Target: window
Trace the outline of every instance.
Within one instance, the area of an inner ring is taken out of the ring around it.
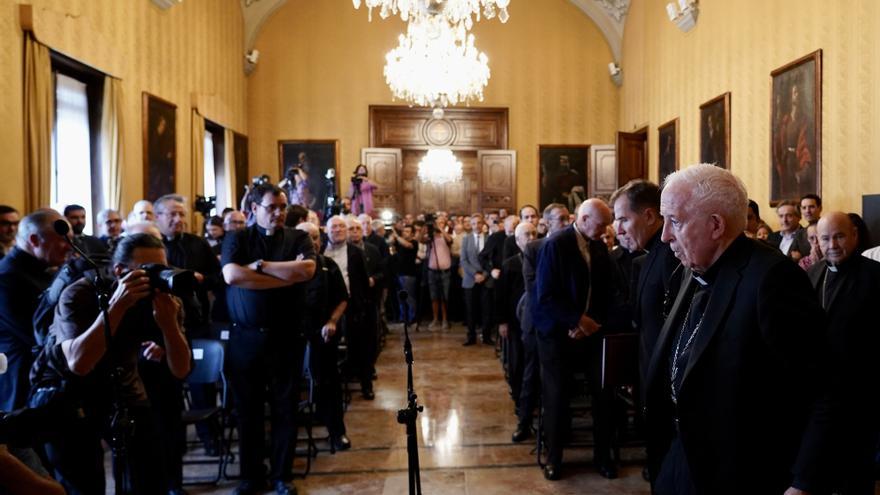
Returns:
[[[213,141],[213,133],[206,129],[204,139],[204,160],[203,164],[204,174],[204,196],[209,198],[213,196],[216,197],[216,192],[217,188],[215,176],[215,161]],[[216,215],[216,208],[210,212],[212,215]]]
[[[225,151],[225,130],[222,126],[205,119],[204,162],[204,195],[207,197],[216,196],[216,207],[212,214],[216,214],[229,205],[226,186],[227,178],[227,173]]]
[[[68,204],[78,204],[84,207],[92,220],[86,223],[85,233],[92,234],[96,213],[108,203],[103,196],[103,181],[100,163],[100,124],[104,74],[56,52],[52,52],[51,57],[55,83],[55,120],[53,129],[50,180],[51,206],[60,211]]]

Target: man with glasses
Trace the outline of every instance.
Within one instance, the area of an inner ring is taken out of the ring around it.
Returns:
[[[243,230],[247,226],[246,224],[247,220],[245,215],[240,211],[234,210],[229,212],[224,215],[223,228],[227,234],[234,231]]]
[[[266,475],[263,464],[265,429],[264,405],[267,387],[273,391],[268,398],[272,407],[270,468],[268,477],[278,495],[297,493],[295,487],[291,484],[293,457],[296,444],[296,407],[305,346],[305,282],[311,280],[315,272],[315,250],[308,233],[285,227],[287,200],[283,190],[273,184],[260,184],[252,189],[247,200],[255,223],[246,229],[228,233],[225,238],[222,255],[222,272],[227,285],[227,302],[233,326],[228,349],[230,380],[239,415],[241,482],[234,493],[241,495],[262,493]]]
[[[7,205],[0,205],[0,259],[10,252],[14,246],[20,220],[20,213],[14,208]]]
[[[193,297],[183,298],[186,334],[190,339],[211,337],[209,291],[219,286],[220,264],[207,241],[202,237],[185,231],[188,214],[184,198],[178,195],[165,195],[155,200],[156,225],[161,232],[168,262],[172,266],[193,271],[198,283]],[[160,427],[166,431],[177,431],[183,428],[180,417],[183,406],[181,398],[181,382],[173,377],[162,362],[143,360],[140,367],[143,378],[154,409],[160,417]],[[169,490],[179,490],[182,482],[182,458],[185,448],[182,441],[171,441],[167,447]],[[215,406],[216,391],[212,385],[191,387],[193,406],[197,408]],[[207,423],[198,423],[197,429],[200,438],[204,443],[206,452],[210,455],[218,452],[214,434]],[[168,438],[178,439],[174,435]]]

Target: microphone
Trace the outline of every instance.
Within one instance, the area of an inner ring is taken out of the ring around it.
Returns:
[[[53,226],[56,233],[66,238],[70,230],[70,226],[68,222],[62,219],[59,219],[54,222]]]

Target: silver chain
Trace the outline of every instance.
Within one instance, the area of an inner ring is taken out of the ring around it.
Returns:
[[[696,290],[693,295],[680,332],[673,356],[670,385],[671,387],[671,396],[673,404],[677,404],[677,394],[675,386],[675,381],[678,375],[679,369],[679,362],[682,353],[686,352],[692,343],[700,328],[706,311],[704,311],[691,334],[682,349],[681,343],[689,318],[690,313],[697,294]]]

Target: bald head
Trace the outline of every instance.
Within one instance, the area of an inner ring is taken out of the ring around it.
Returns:
[[[612,223],[612,214],[611,210],[605,202],[597,198],[591,198],[584,201],[578,209],[575,224],[576,228],[586,237],[593,240],[600,240],[606,229]]]
[[[312,241],[313,244],[316,248],[320,246],[320,231],[316,226],[309,222],[301,222],[295,227],[296,229],[307,233]]]
[[[848,214],[841,212],[832,212],[821,217],[817,225],[818,242],[825,259],[829,263],[836,265],[842,263],[856,253],[859,241],[858,236],[858,231]]]
[[[516,227],[514,233],[516,243],[520,250],[524,251],[528,242],[537,238],[537,228],[530,222],[521,222]]]
[[[145,221],[139,221],[129,224],[127,224],[125,234],[128,236],[138,234],[146,234],[150,235],[162,241],[162,235],[160,230],[153,222]]]
[[[331,244],[337,246],[346,242],[348,235],[348,225],[345,218],[337,215],[330,218],[327,222],[326,227],[326,231]]]

